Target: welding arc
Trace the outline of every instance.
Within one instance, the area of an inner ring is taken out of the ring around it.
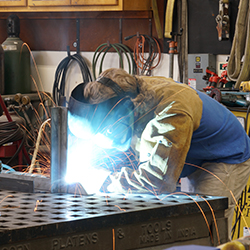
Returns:
[[[83,83],[87,83],[93,80],[89,69],[83,57],[78,53],[71,55],[68,52],[68,56],[63,59],[59,64],[56,70],[55,74],[55,78],[53,86],[53,99],[56,104],[56,105],[65,106],[65,101],[64,101],[66,97],[65,95],[66,79],[66,75],[69,68],[73,62],[75,62],[79,65],[81,72],[83,80]]]
[[[20,151],[23,146],[25,139],[25,134],[24,132],[18,124],[14,121],[10,122],[1,122],[0,125],[0,144],[1,146],[5,144],[15,142],[21,140],[22,140],[16,152],[6,164],[9,164],[12,160],[16,158],[17,155]]]
[[[94,79],[96,79],[96,67],[99,57],[102,55],[99,68],[99,74],[101,74],[103,66],[104,59],[107,53],[110,49],[114,49],[116,53],[117,53],[119,57],[120,66],[123,70],[124,66],[122,54],[123,56],[123,53],[126,57],[128,64],[129,69],[129,73],[132,74],[135,72],[135,66],[133,58],[133,56],[130,50],[126,45],[118,43],[112,44],[108,43],[104,43],[97,47],[97,48],[95,51],[92,61],[92,70]]]

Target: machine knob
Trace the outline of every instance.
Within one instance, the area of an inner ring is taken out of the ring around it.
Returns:
[[[14,100],[18,103],[20,103],[22,99],[22,94],[21,93],[17,93],[14,98]]]
[[[221,93],[219,89],[215,88],[213,88],[210,93],[209,96],[218,101],[219,102],[221,102]]]
[[[22,104],[24,105],[28,105],[30,103],[30,99],[29,96],[23,96],[22,99]]]

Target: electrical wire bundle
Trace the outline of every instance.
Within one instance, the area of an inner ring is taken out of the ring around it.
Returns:
[[[25,141],[25,133],[18,124],[14,121],[10,122],[0,122],[0,146],[2,146],[8,143],[10,143],[22,140],[16,152],[6,164],[8,164],[14,159],[15,159],[17,155],[20,151]]]
[[[66,104],[65,88],[66,86],[66,75],[69,68],[73,62],[76,62],[79,66],[82,74],[83,82],[83,83],[87,83],[93,80],[89,69],[83,57],[78,53],[72,55],[71,56],[68,50],[68,56],[61,61],[56,70],[54,83],[53,86],[53,99],[56,105],[63,106],[67,105]]]
[[[131,36],[125,37],[125,40],[128,40],[136,36],[137,37],[136,42],[134,48],[134,60],[136,64],[137,68],[137,74],[144,75],[151,75],[151,71],[158,66],[161,60],[161,50],[159,44],[155,38],[153,37],[148,36],[148,35],[137,34]],[[146,56],[146,52],[148,48],[148,56]],[[156,63],[153,62],[156,60]],[[140,68],[140,73],[139,71]]]
[[[118,54],[119,58],[120,67],[123,69],[124,68],[123,57],[123,53],[126,57],[128,63],[129,71],[130,74],[134,74],[136,70],[136,67],[133,59],[133,55],[129,48],[126,45],[119,43],[112,44],[108,43],[103,43],[96,49],[92,60],[92,70],[94,79],[96,79],[96,70],[98,59],[100,58],[99,74],[102,72],[103,64],[105,57],[108,51],[112,50],[112,49]]]

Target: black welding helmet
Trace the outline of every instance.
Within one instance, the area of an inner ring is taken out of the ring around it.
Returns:
[[[70,130],[74,135],[83,139],[88,139],[88,135],[93,139],[98,146],[105,148],[115,148],[121,151],[125,151],[129,148],[133,133],[134,115],[133,111],[134,107],[130,97],[126,97],[125,93],[120,93],[119,96],[112,98],[98,104],[91,104],[83,96],[85,84],[80,84],[72,91],[68,106],[69,113],[68,120]],[[105,83],[118,85],[110,79],[104,77]]]

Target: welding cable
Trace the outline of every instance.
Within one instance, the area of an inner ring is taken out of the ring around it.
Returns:
[[[4,144],[17,141],[23,139],[23,131],[19,125],[15,122],[14,121],[12,122],[1,122],[0,125],[0,145],[4,145]]]
[[[1,164],[3,169],[5,169],[10,172],[16,172],[14,171],[16,170],[11,167],[7,165],[2,163],[3,164]]]
[[[244,187],[246,188],[242,191],[241,196],[238,200],[238,205],[236,206],[234,214],[235,220],[234,224],[232,225],[231,234],[231,238],[233,239],[237,229],[238,234],[237,238],[239,238],[240,229],[240,225],[242,216],[242,212],[247,204],[247,186]]]
[[[140,68],[141,72],[138,71],[137,73],[142,75],[146,74],[147,75],[151,75],[151,71],[158,66],[161,60],[161,51],[160,46],[157,40],[153,37],[143,34],[135,34],[137,35],[133,35],[126,37],[125,36],[125,40],[128,40],[136,36],[136,40],[134,48],[134,60],[139,71]],[[146,49],[144,48],[148,48],[148,56],[146,57],[145,53]],[[157,60],[155,64],[154,63],[155,60]]]
[[[92,71],[94,79],[96,79],[96,71],[97,63],[100,57],[100,63],[98,75],[99,74],[102,72],[103,66],[104,61],[105,57],[110,50],[113,50],[118,54],[120,66],[123,70],[124,66],[123,60],[123,56],[124,54],[128,63],[129,72],[130,74],[134,74],[135,72],[135,64],[133,59],[133,55],[131,51],[126,45],[119,43],[109,44],[111,43],[104,43],[100,45],[99,45],[95,51],[92,61]]]
[[[3,146],[4,144],[16,142],[21,140],[21,141],[14,155],[10,158],[6,164],[8,164],[17,157],[18,154],[22,148],[24,144],[26,136],[25,137],[25,133],[18,124],[14,121],[10,122],[1,122],[0,125],[0,146]]]
[[[143,39],[144,42],[142,46],[141,45],[140,41],[137,42],[135,46],[134,58],[137,58],[136,62],[137,66],[137,67],[141,69],[141,74],[143,74],[147,71],[148,73],[146,74],[150,74],[150,73],[153,69],[157,67],[160,61],[160,56],[158,61],[155,66],[154,64],[153,66],[153,61],[155,60],[157,56],[157,52],[161,50],[160,49],[159,45],[154,38],[153,38],[155,41],[157,46],[157,50],[155,50],[155,46],[153,46],[151,51],[150,52],[148,57],[146,59],[145,55],[145,51],[144,47],[142,51],[142,49],[140,49],[145,46],[145,39]]]
[[[10,164],[12,161],[13,160],[16,158],[22,149],[24,145],[26,137],[25,139],[25,136],[23,136],[23,138],[21,142],[18,147],[18,148],[15,153],[6,163],[6,164]]]
[[[81,71],[82,76],[83,80],[83,83],[87,83],[93,80],[89,69],[87,64],[82,56],[78,53],[72,55],[71,56],[68,50],[68,56],[63,59],[59,64],[56,70],[55,74],[55,78],[53,86],[53,99],[56,105],[65,106],[65,102],[66,96],[65,97],[66,80],[66,76],[69,69],[73,62],[75,62],[78,64]]]

